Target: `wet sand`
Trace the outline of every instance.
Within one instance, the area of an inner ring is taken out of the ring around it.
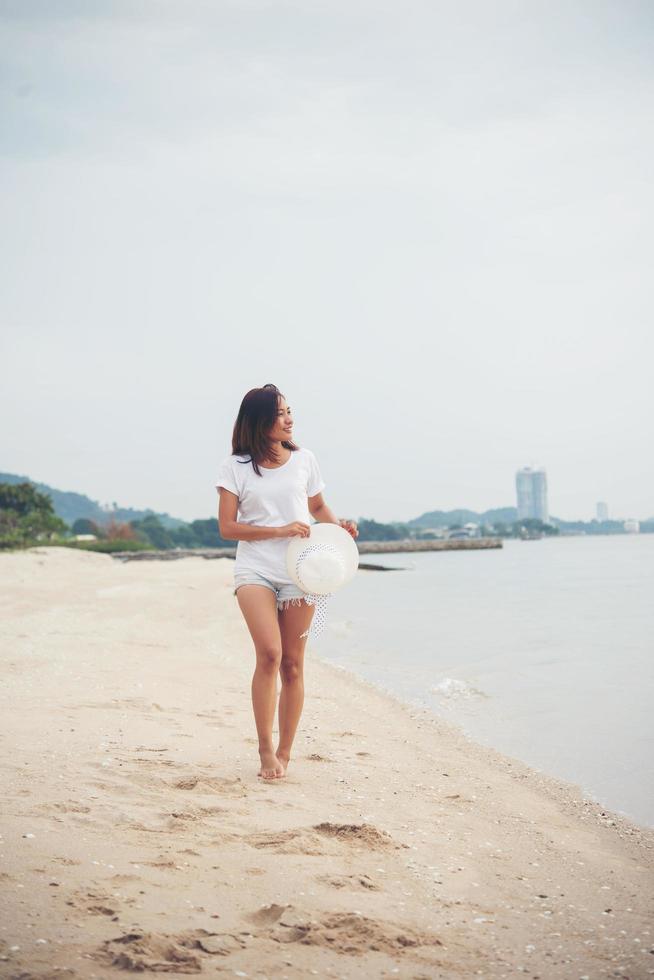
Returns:
[[[109,977],[131,972],[269,977],[431,977],[636,978],[654,975],[654,833],[583,799],[580,791],[475,743],[439,719],[407,707],[307,653],[305,708],[287,778],[270,783],[257,779],[257,746],[249,692],[253,660],[250,642],[232,593],[230,560],[121,563],[107,556],[64,549],[36,549],[0,556],[1,602],[2,739],[0,743],[3,806],[0,883],[0,977]]]

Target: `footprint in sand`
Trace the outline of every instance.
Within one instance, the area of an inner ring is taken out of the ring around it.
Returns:
[[[141,698],[128,698],[126,699],[116,699],[106,702],[88,702],[75,705],[76,708],[100,709],[103,710],[109,709],[118,710],[135,710],[147,713],[158,712],[178,713],[181,709],[174,707],[165,709],[157,703]]]
[[[345,888],[358,891],[380,890],[380,886],[378,885],[366,874],[336,875],[325,874],[316,876],[316,880],[338,889]]]
[[[56,802],[39,804],[33,807],[30,812],[35,816],[44,818],[59,824],[73,824],[88,826],[93,826],[99,822],[93,817],[89,816],[92,812],[92,808],[75,801],[68,802]]]
[[[371,950],[393,955],[422,947],[442,946],[441,942],[435,935],[408,927],[402,928],[385,921],[347,912],[315,917],[288,908],[279,918],[275,927],[270,934],[270,938],[281,943],[299,942],[304,945],[321,946],[342,954],[361,955]]]
[[[172,760],[160,758],[138,758],[118,760],[133,766],[130,771],[124,764],[120,771],[113,772],[114,784],[105,777],[101,782],[96,781],[92,784],[106,790],[120,786],[122,791],[142,798],[144,791],[150,791],[151,796],[169,795],[171,789],[194,791],[200,795],[214,796],[218,795],[229,798],[240,798],[248,796],[248,790],[239,777],[218,777],[191,770],[187,767]],[[176,776],[174,770],[178,771]]]
[[[280,918],[291,906],[272,903],[271,904],[263,906],[253,913],[244,917],[249,921],[258,925],[266,925],[272,923],[277,922]]]
[[[103,916],[117,920],[120,912],[115,896],[111,896],[104,892],[89,890],[82,890],[74,893],[66,902],[67,905],[91,915]],[[133,899],[122,899],[121,901],[128,905],[133,905],[137,900]]]
[[[193,946],[180,937],[135,932],[124,934],[114,939],[105,941],[92,957],[105,965],[136,972],[154,972],[199,973],[202,969],[202,964],[198,955],[192,951]]]
[[[239,777],[231,778],[211,777],[200,774],[193,774],[177,780],[172,783],[173,787],[177,789],[189,791],[195,790],[199,793],[213,794],[217,793],[224,796],[237,797],[243,797],[248,795],[247,789]]]
[[[317,753],[312,753],[306,757],[309,761],[324,762],[330,763],[334,761],[327,757],[321,755]]]
[[[392,837],[383,830],[379,830],[371,824],[338,824],[330,822],[323,822],[313,827],[319,834],[351,843],[359,844],[369,849],[382,849],[391,847],[397,849],[405,845],[396,844]]]
[[[170,870],[174,869],[183,870],[183,867],[173,859],[165,857],[159,857],[161,858],[151,861],[140,860],[140,865],[165,870]]]
[[[91,813],[91,807],[76,801],[71,800],[66,802],[58,802],[44,803],[36,805],[32,810],[47,813],[63,813],[86,814]]]
[[[196,712],[194,717],[205,719],[205,723],[206,727],[234,727],[223,720],[220,712],[215,712],[209,711],[207,712]]]
[[[260,850],[269,850],[275,853],[286,854],[299,854],[319,856],[331,853],[336,854],[337,850],[324,847],[326,842],[318,835],[305,828],[301,828],[297,830],[292,830],[244,835],[243,839],[251,846]]]
[[[147,823],[143,821],[128,818],[124,825],[131,830],[143,833],[154,834],[180,834],[188,830],[196,838],[199,831],[199,824],[203,825],[200,829],[209,831],[213,834],[212,844],[224,843],[237,838],[233,835],[228,833],[216,833],[215,828],[208,821],[218,812],[221,817],[224,813],[223,808],[208,807],[191,809],[189,808],[151,814],[152,819]],[[155,823],[153,819],[160,822]]]
[[[277,853],[299,853],[309,855],[320,855],[339,852],[329,847],[329,841],[362,846],[371,850],[406,847],[395,843],[389,835],[369,824],[339,824],[325,822],[312,827],[245,835],[244,840],[253,847],[260,849],[268,849]]]
[[[161,758],[150,758],[134,757],[136,758],[123,757],[120,761],[127,763],[137,763],[142,770],[156,770],[165,767],[178,767],[179,763],[175,762],[174,760]]]
[[[175,819],[191,821],[197,821],[207,817],[218,815],[223,815],[232,811],[224,807],[215,805],[213,806],[200,806],[192,808],[188,808],[172,811],[170,815]]]
[[[130,932],[104,942],[92,957],[105,965],[134,972],[160,972],[180,974],[193,974],[203,972],[203,962],[207,956],[225,956],[244,948],[253,937],[249,932],[221,934],[208,932],[204,928],[172,935],[142,932]]]

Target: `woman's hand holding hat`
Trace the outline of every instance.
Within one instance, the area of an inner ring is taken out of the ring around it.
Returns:
[[[276,529],[279,537],[309,537],[310,531],[310,526],[304,522],[296,521]]]
[[[348,519],[339,519],[339,525],[342,527],[354,538],[358,537],[358,527],[356,522]]]

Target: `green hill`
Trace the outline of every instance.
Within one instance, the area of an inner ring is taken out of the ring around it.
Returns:
[[[63,491],[32,480],[28,477],[9,473],[0,473],[0,483],[15,484],[28,482],[34,485],[39,491],[48,495],[52,500],[55,513],[71,526],[78,518],[87,518],[101,525],[106,523],[110,517],[120,522],[129,522],[133,520],[139,520],[154,514],[167,529],[174,529],[184,525],[184,521],[171,517],[167,514],[157,513],[152,510],[139,510],[131,508],[119,508],[107,512],[98,502],[86,496],[72,491]]]
[[[425,513],[407,522],[413,528],[425,528],[448,527],[455,525],[463,525],[470,522],[480,524],[493,524],[498,521],[509,524],[517,520],[517,509],[513,507],[491,509],[480,513],[465,509],[459,509],[447,511],[438,510]]]

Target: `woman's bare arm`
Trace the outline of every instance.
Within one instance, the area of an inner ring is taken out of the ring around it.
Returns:
[[[221,537],[225,540],[237,540],[253,541],[296,536],[305,537],[309,535],[309,525],[302,522],[296,522],[280,527],[266,527],[237,522],[238,508],[238,495],[221,487],[218,516],[219,532]]]
[[[322,493],[318,493],[312,497],[308,498],[309,511],[316,521],[320,523],[333,523],[343,527],[354,537],[358,537],[358,530],[356,522],[346,519],[338,519],[323,498]]]

